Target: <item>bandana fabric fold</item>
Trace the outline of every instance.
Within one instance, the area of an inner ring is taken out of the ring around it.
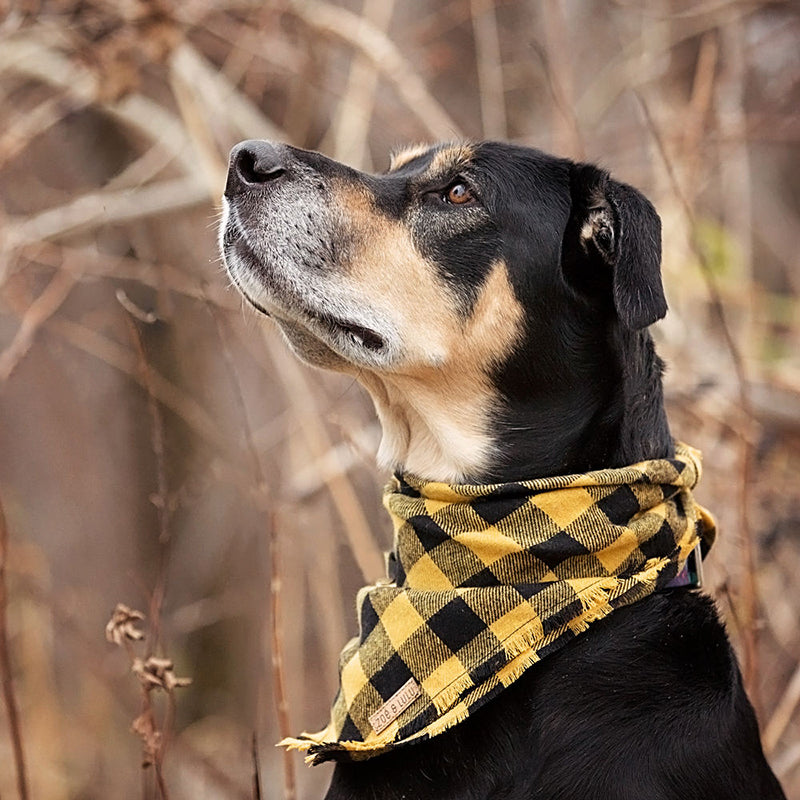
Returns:
[[[574,639],[595,621],[668,585],[701,540],[709,547],[715,535],[713,519],[694,501],[691,491],[701,477],[700,453],[679,443],[674,458],[648,461],[624,468],[495,485],[453,485],[419,480],[411,476],[394,477],[383,498],[395,526],[395,546],[388,558],[389,580],[362,589],[357,596],[360,635],[348,643],[340,655],[340,688],[334,702],[329,725],[321,732],[282,741],[281,745],[308,751],[308,761],[359,760],[432,737],[461,721],[517,679],[526,669]]]

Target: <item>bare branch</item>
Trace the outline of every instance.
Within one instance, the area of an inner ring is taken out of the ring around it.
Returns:
[[[288,353],[282,343],[267,336],[267,343],[272,362],[295,412],[302,419],[301,432],[314,458],[323,458],[331,451],[332,443],[326,430],[313,392],[310,387],[303,367],[292,354]],[[340,472],[326,475],[326,481],[332,501],[342,522],[353,556],[361,572],[365,582],[371,582],[383,572],[383,559],[357,494],[346,474]]]
[[[9,70],[32,77],[46,84],[58,87],[82,105],[98,104],[99,90],[99,80],[91,71],[63,55],[54,47],[49,46],[44,37],[40,39],[31,34],[17,39],[5,40],[0,51],[0,71]],[[128,127],[141,132],[151,141],[168,150],[173,158],[177,160],[188,174],[192,174],[194,167],[191,148],[180,121],[160,104],[140,94],[132,93],[115,102],[102,104],[104,111]]]
[[[55,273],[45,289],[31,304],[25,312],[13,340],[0,354],[0,381],[8,380],[15,368],[23,359],[32,345],[38,330],[61,307],[79,278],[74,274],[63,270]]]
[[[166,180],[134,190],[106,191],[92,192],[81,196],[61,206],[27,217],[9,217],[4,245],[9,249],[109,224],[124,222],[202,205],[209,201],[209,191],[196,177]]]
[[[483,135],[487,138],[506,139],[508,134],[505,101],[505,93],[499,35],[494,3],[490,0],[470,0],[470,5],[474,35],[480,97]]]
[[[800,665],[798,665],[764,729],[763,736],[763,743],[765,751],[769,754],[773,752],[781,737],[791,721],[795,711],[800,703]]]
[[[757,713],[759,709],[758,696],[758,658],[757,635],[758,591],[755,574],[755,552],[750,515],[750,495],[755,448],[747,433],[754,418],[748,392],[749,384],[745,362],[735,337],[729,325],[715,275],[702,248],[697,240],[697,227],[694,211],[683,189],[662,135],[652,116],[648,105],[639,92],[633,92],[643,113],[647,126],[658,150],[670,180],[674,194],[678,199],[691,231],[690,244],[706,286],[710,306],[718,321],[736,376],[740,412],[743,418],[740,427],[739,511],[743,576],[740,594],[742,608],[738,609],[742,620],[742,635],[744,655],[743,673],[746,686]]]
[[[269,636],[272,646],[271,664],[275,698],[282,738],[291,737],[291,730],[286,689],[285,666],[281,633],[281,571],[278,532],[274,512],[270,509],[267,513],[267,526],[270,560],[270,578],[271,612],[269,620]],[[265,495],[270,491],[255,444],[240,381],[229,349],[226,330],[216,308],[210,302],[207,306],[215,322],[222,347],[223,358],[233,387],[246,445],[252,464],[253,474],[257,481],[259,491]],[[284,778],[284,800],[296,800],[297,794],[293,760],[288,750],[283,752]],[[255,785],[260,793],[256,756]]]
[[[331,132],[333,156],[337,159],[363,169],[369,167],[369,153],[367,139],[373,110],[379,75],[374,65],[361,53],[356,53],[352,58],[347,88],[337,108],[335,120]],[[378,31],[386,35],[395,5],[395,0],[365,0],[363,7],[362,18],[373,24]]]
[[[459,127],[428,90],[422,77],[389,38],[366,20],[345,9],[320,0],[289,0],[290,8],[310,27],[322,33],[340,39],[364,54],[393,86],[410,110],[434,139],[445,140],[460,137]]]
[[[8,598],[5,578],[8,553],[8,531],[1,499],[0,497],[0,677],[6,713],[8,718],[12,745],[13,758],[16,772],[19,800],[28,800],[28,789],[20,718],[13,684],[7,626],[7,604]]]
[[[143,381],[138,371],[136,357],[134,353],[84,325],[63,319],[52,319],[46,325],[47,329],[61,336],[72,345],[92,355],[128,375],[143,386]],[[187,425],[193,428],[206,440],[222,452],[226,452],[229,445],[228,439],[222,435],[214,420],[202,406],[192,397],[184,393],[172,383],[151,368],[152,391],[158,400],[181,417]]]
[[[274,123],[248,98],[244,95],[222,74],[189,44],[185,43],[175,50],[170,64],[174,73],[189,86],[195,86],[197,98],[203,101],[209,111],[235,129],[238,134],[247,138],[258,138],[287,140],[286,134]]]

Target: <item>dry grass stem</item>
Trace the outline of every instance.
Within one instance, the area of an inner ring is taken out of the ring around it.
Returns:
[[[142,613],[121,604],[117,605],[106,628],[106,640],[125,647],[131,664],[131,670],[138,679],[141,687],[141,711],[132,724],[132,730],[142,739],[142,768],[152,767],[159,800],[169,800],[169,792],[164,775],[164,760],[173,731],[176,711],[174,690],[190,685],[191,679],[176,676],[172,659],[155,655],[162,647],[161,619],[171,552],[170,515],[164,441],[164,423],[155,393],[152,373],[136,321],[132,317],[127,317],[131,337],[137,354],[139,371],[148,396],[148,407],[151,419],[151,444],[156,465],[156,493],[151,497],[158,516],[158,561],[156,575],[150,598],[149,628],[146,637],[138,627],[145,617]],[[162,690],[166,696],[166,710],[160,724],[157,719],[151,695],[154,690]],[[141,642],[145,647],[145,656],[136,655],[135,644]],[[146,799],[149,794],[147,778],[143,773],[143,795]]]
[[[0,679],[2,683],[3,700],[9,727],[19,800],[28,800],[29,796],[21,723],[14,687],[7,624],[8,591],[6,580],[9,538],[7,525],[1,497],[0,500]]]
[[[475,44],[479,83],[483,137],[490,139],[504,139],[508,137],[505,102],[505,92],[499,34],[494,1],[490,0],[470,0],[470,6]]]
[[[22,317],[18,329],[11,342],[0,354],[0,381],[8,380],[14,370],[30,349],[37,333],[44,323],[55,314],[67,298],[77,282],[78,278],[75,274],[64,271],[57,271],[44,290],[29,306]]]
[[[269,639],[271,643],[271,666],[274,697],[278,715],[278,725],[282,739],[292,735],[286,689],[285,662],[283,648],[281,609],[281,596],[282,578],[277,528],[273,511],[269,509],[266,514],[267,538],[269,545],[271,612],[269,618]],[[215,322],[226,367],[238,409],[245,445],[251,461],[252,470],[262,502],[270,499],[270,488],[255,444],[246,404],[236,369],[230,351],[226,329],[217,309],[208,302],[207,307]],[[284,800],[296,800],[297,794],[293,757],[289,751],[284,750],[282,754],[283,764]],[[256,767],[255,784],[260,794],[256,753],[254,757]]]
[[[173,72],[183,80],[187,85],[197,87],[197,98],[202,98],[208,111],[219,108],[225,108],[225,123],[233,128],[238,135],[245,138],[258,138],[288,140],[286,133],[266,116],[253,102],[244,95],[222,74],[189,44],[184,44],[173,53],[171,64]],[[222,182],[216,191],[221,192]]]
[[[351,60],[347,86],[338,108],[332,128],[329,132],[330,145],[334,158],[362,169],[368,169],[372,166],[367,140],[375,102],[375,96],[379,83],[379,74],[374,65],[362,53],[356,53]],[[395,7],[395,0],[364,0],[362,18],[375,26],[376,30],[386,36]]]
[[[144,386],[143,379],[138,373],[136,357],[132,351],[118,344],[111,339],[83,325],[64,319],[52,319],[46,324],[46,328],[64,339],[72,345],[130,376],[139,384]],[[158,400],[177,414],[192,428],[217,449],[226,453],[229,448],[229,442],[222,434],[215,421],[203,407],[192,397],[155,371],[151,369],[152,390]]]
[[[569,50],[563,8],[561,0],[544,0],[541,6],[544,24],[544,67],[553,101],[551,124],[554,149],[579,160],[585,158],[585,149],[577,116],[575,112],[574,85],[572,70],[572,61]]]
[[[252,735],[251,744],[252,774],[252,791],[251,800],[262,800],[262,786],[260,770],[258,738],[255,730]]]
[[[221,189],[225,184],[226,164],[220,154],[202,106],[198,99],[198,94],[204,90],[202,86],[197,87],[187,81],[180,72],[173,70],[171,74],[171,88],[178,105],[185,128],[189,134],[195,152],[197,156],[198,168],[206,184],[209,197],[218,202]]]
[[[149,661],[153,660],[153,654],[159,650],[161,642],[161,614],[166,588],[171,552],[171,538],[169,524],[171,513],[165,451],[165,436],[163,416],[155,390],[154,374],[149,362],[136,321],[130,317],[126,318],[138,361],[138,368],[142,383],[147,393],[148,409],[151,422],[151,445],[155,461],[156,473],[156,491],[150,498],[156,510],[158,521],[158,565],[149,607],[150,630],[147,640]],[[164,687],[170,692],[175,687]],[[166,671],[167,665],[161,665]],[[171,661],[168,668],[171,670]]]
[[[209,202],[208,189],[194,177],[163,180],[158,183],[146,185],[135,190],[101,191],[87,193],[63,205],[28,217],[7,220],[6,247],[17,247],[55,238],[91,228],[141,219],[147,217],[158,216],[191,208]]]
[[[768,722],[764,727],[763,736],[763,743],[765,750],[768,754],[774,751],[783,734],[790,723],[800,703],[800,666],[799,664],[789,681]]]
[[[314,459],[324,458],[331,449],[331,440],[322,420],[320,410],[303,367],[285,348],[283,343],[267,336],[267,342],[272,362],[281,379],[295,412],[302,421],[301,433]],[[345,473],[331,473],[327,481],[331,499],[343,525],[348,542],[364,581],[370,583],[383,573],[383,559],[357,494]]]
[[[749,383],[744,360],[728,321],[716,277],[705,253],[697,238],[697,223],[693,209],[684,191],[663,138],[643,97],[637,91],[635,95],[642,110],[649,131],[654,140],[668,175],[674,195],[679,201],[691,233],[690,244],[708,293],[709,304],[718,322],[736,377],[740,416],[737,429],[740,441],[739,464],[739,521],[742,576],[738,599],[738,616],[742,622],[743,662],[743,673],[745,684],[756,711],[760,712],[760,694],[757,634],[759,606],[755,560],[755,547],[750,515],[750,491],[753,475],[754,447],[750,433],[754,420],[748,392]]]
[[[405,103],[409,111],[414,114],[432,138],[442,140],[450,140],[461,136],[458,126],[443,107],[428,90],[424,81],[412,64],[403,57],[397,46],[373,25],[344,8],[316,0],[289,0],[290,8],[312,29],[342,40],[366,56],[396,90]]]
[[[270,584],[271,610],[269,628],[270,632],[271,658],[276,706],[278,717],[278,726],[283,738],[291,736],[292,732],[285,675],[282,630],[282,575],[279,534],[274,514],[269,514],[269,522]],[[288,750],[283,751],[284,800],[298,800],[294,770],[294,760]]]

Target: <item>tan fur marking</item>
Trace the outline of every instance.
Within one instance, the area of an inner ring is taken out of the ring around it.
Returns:
[[[451,172],[460,168],[468,162],[474,155],[474,147],[468,143],[461,143],[448,146],[436,152],[431,162],[430,166],[426,172],[431,175],[445,174]]]
[[[362,366],[352,371],[372,395],[384,432],[379,458],[383,466],[402,468],[424,478],[457,481],[480,472],[489,459],[493,444],[489,419],[499,399],[488,374],[492,366],[507,357],[522,333],[524,314],[510,284],[506,264],[500,260],[493,265],[466,320],[459,297],[433,266],[417,249],[407,226],[378,212],[367,188],[343,181],[334,185],[330,206],[341,214],[340,224],[352,235],[341,265],[341,278],[347,285],[351,304],[382,320],[395,343],[397,356],[389,367],[373,370]],[[443,156],[442,165],[465,157],[465,150],[452,148]]]
[[[401,366],[391,371],[361,374],[360,378],[373,397],[384,431],[379,457],[384,466],[403,468],[422,477],[456,481],[479,472],[490,455],[492,443],[489,427],[490,415],[499,398],[487,374],[491,366],[507,357],[522,331],[523,311],[510,286],[505,263],[498,262],[488,277],[469,319],[465,321],[458,313],[456,301],[422,258],[405,274],[394,265],[383,275],[381,270],[371,273],[377,280],[373,287],[383,286],[377,297],[396,298],[406,355]]]
[[[429,144],[420,143],[415,145],[405,147],[391,154],[389,172],[394,171],[409,163],[416,158],[425,154],[431,149]]]

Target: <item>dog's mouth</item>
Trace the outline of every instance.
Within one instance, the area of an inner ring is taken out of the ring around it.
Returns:
[[[284,312],[293,322],[298,323],[334,342],[352,345],[374,353],[379,353],[386,348],[386,340],[373,329],[348,319],[339,317],[312,309],[305,303],[282,303],[270,310],[254,298],[244,285],[232,263],[226,255],[226,263],[229,275],[238,290],[250,305],[258,312],[268,317],[280,319]],[[243,244],[240,239],[239,246]],[[250,253],[250,257],[255,257]]]
[[[385,348],[385,341],[379,334],[372,330],[359,324],[324,315],[318,315],[308,314],[321,325],[327,328],[333,336],[343,336],[356,345],[377,353]]]

